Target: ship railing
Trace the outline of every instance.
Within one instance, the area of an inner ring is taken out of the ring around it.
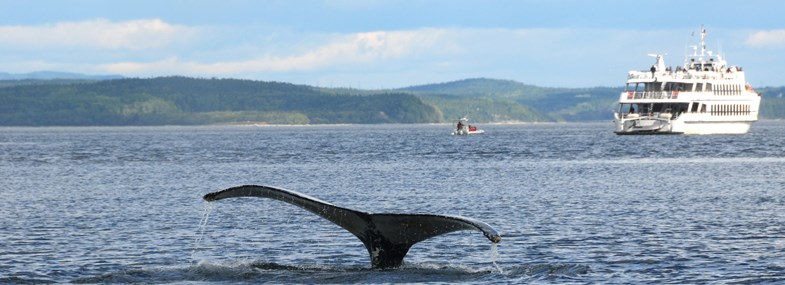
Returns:
[[[729,80],[738,78],[737,74],[741,74],[741,72],[735,72],[731,73],[714,71],[673,71],[657,72],[653,73],[649,71],[632,71],[628,73],[628,79],[658,79],[662,80],[673,79],[710,79],[714,80],[721,79],[727,79]]]
[[[627,99],[678,99],[679,91],[627,91]]]
[[[669,112],[647,112],[639,113],[641,112],[635,113],[621,113],[616,115],[626,120],[639,119],[650,119],[669,120],[675,118],[673,113]]]

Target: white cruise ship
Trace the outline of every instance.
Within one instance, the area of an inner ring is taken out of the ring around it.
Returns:
[[[656,63],[647,71],[629,71],[625,88],[620,96],[618,110],[614,113],[615,133],[620,135],[637,134],[740,134],[748,132],[751,124],[757,120],[761,96],[745,80],[745,74],[741,67],[728,65],[720,54],[707,50],[705,43],[706,30],[701,28],[699,46],[693,46],[693,54],[686,56],[684,64],[675,68],[665,66],[663,55],[649,54],[656,58]]]

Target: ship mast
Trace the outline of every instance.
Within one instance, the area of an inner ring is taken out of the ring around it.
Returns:
[[[705,56],[706,50],[705,38],[707,33],[706,30],[702,24],[701,27],[701,37],[700,41],[701,49],[701,57]]]
[[[692,45],[693,51],[693,55],[685,57],[685,68],[688,68],[697,64],[704,64],[713,57],[717,57],[717,62],[723,65],[724,63],[721,56],[719,54],[715,54],[711,51],[708,50],[705,41],[707,35],[707,31],[702,24],[700,30],[700,41],[699,45]],[[698,48],[700,48],[700,53],[698,53]]]

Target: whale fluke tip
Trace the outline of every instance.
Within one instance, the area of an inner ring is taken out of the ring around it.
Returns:
[[[208,202],[211,202],[216,200],[217,192],[212,192],[214,193],[209,193],[203,196],[203,199]]]

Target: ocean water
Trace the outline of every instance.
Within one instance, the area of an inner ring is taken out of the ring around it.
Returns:
[[[118,127],[0,128],[0,283],[20,284],[43,283],[243,284],[274,283],[466,283],[612,284],[785,283],[785,122],[761,120],[746,135],[615,136],[610,123],[483,125],[485,136],[450,137],[450,125]],[[460,231],[433,238],[412,246],[401,269],[370,270],[370,259],[361,242],[342,228],[289,204],[269,199],[239,198],[206,203],[201,198],[204,194],[243,184],[266,184],[296,191],[345,207],[371,212],[448,214],[474,218],[490,224],[504,237],[495,247],[478,231]]]

